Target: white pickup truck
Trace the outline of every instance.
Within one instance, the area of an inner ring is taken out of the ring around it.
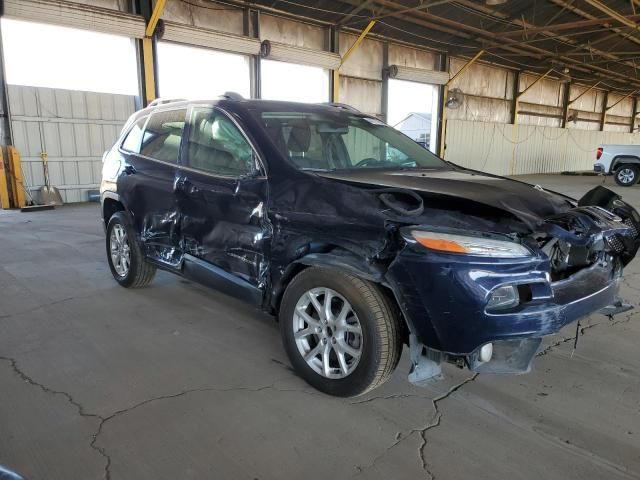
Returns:
[[[607,175],[613,175],[617,184],[623,186],[631,186],[637,184],[640,179],[640,145],[618,145],[611,144],[598,147],[594,167],[594,171]]]

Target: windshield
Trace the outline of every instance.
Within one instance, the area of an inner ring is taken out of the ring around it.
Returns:
[[[375,118],[342,112],[297,112],[259,111],[255,113],[275,145],[288,159],[300,169],[313,170],[348,170],[370,168],[403,169],[440,169],[447,168],[446,163],[429,151],[406,136]]]

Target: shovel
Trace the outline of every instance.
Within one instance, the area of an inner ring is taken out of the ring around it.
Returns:
[[[48,156],[47,152],[41,152],[40,156],[42,158],[44,178],[45,185],[34,192],[34,202],[40,205],[63,205],[63,201],[60,193],[58,189],[50,185],[48,166]]]

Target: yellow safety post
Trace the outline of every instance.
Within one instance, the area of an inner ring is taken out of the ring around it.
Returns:
[[[3,155],[3,150],[4,149],[0,148],[0,204],[1,208],[6,209],[10,209],[10,199],[8,185],[9,180],[5,166]]]
[[[12,189],[14,197],[14,203],[17,208],[22,208],[26,206],[26,188],[23,177],[19,151],[13,146],[8,146],[7,151],[12,174]]]
[[[376,20],[371,20],[365,29],[364,29],[356,40],[347,51],[341,59],[340,63],[337,68],[333,72],[333,102],[339,103],[339,71],[342,66],[362,42],[366,36],[376,23]]]
[[[145,36],[142,41],[143,53],[143,62],[145,82],[145,92],[147,104],[156,99],[155,82],[155,74],[153,54],[153,40],[152,40],[156,27],[166,4],[166,0],[157,0],[150,19],[146,27]]]
[[[447,96],[448,98],[449,85],[459,77],[473,64],[484,54],[485,50],[480,50],[466,63],[462,67],[454,76],[450,78],[444,86],[443,97],[443,102],[446,102]],[[442,117],[441,121],[442,129],[440,139],[440,149],[439,153],[441,158],[444,158],[445,153],[446,133],[446,105],[444,105],[442,109]]]

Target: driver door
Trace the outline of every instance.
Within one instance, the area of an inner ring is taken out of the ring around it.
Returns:
[[[184,275],[255,304],[261,303],[267,272],[266,254],[270,237],[270,227],[265,216],[267,196],[267,180],[254,149],[238,126],[225,112],[210,106],[193,106],[189,113],[188,129],[174,189],[181,218],[181,244],[184,249]]]

